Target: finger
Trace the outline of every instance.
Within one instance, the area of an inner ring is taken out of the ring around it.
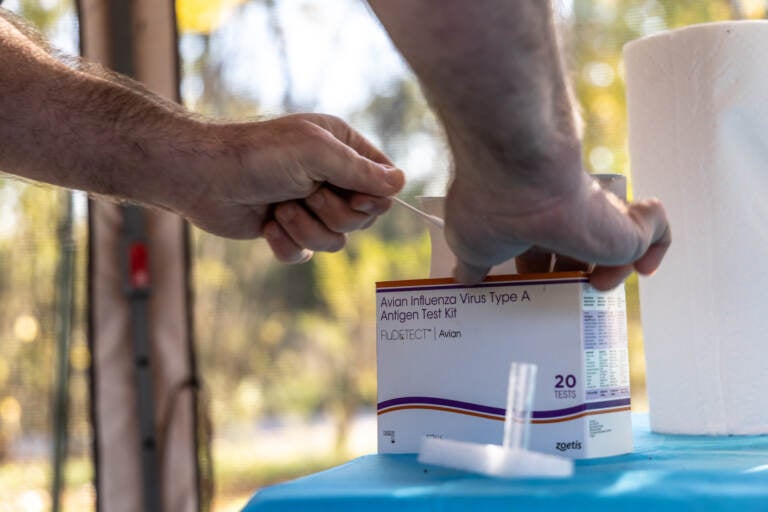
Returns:
[[[358,229],[363,230],[367,229],[373,225],[377,219],[377,217],[370,217],[369,221]]]
[[[598,290],[607,291],[612,289],[619,285],[630,275],[634,267],[630,264],[619,266],[596,266],[590,277],[590,284]]]
[[[617,265],[611,264],[597,266],[590,277],[590,283],[599,290],[609,290],[619,285],[634,269],[643,274],[649,274],[654,272],[660,264],[671,242],[671,233],[664,208],[657,199],[649,199],[631,204],[626,211],[625,218],[630,220],[635,240],[635,248],[629,256],[622,258],[626,263]],[[602,261],[597,258],[593,261]],[[615,255],[610,256],[615,259]]]
[[[281,228],[294,242],[297,246],[316,251],[334,252],[343,248],[346,242],[346,238],[343,234],[332,231],[296,202],[290,201],[278,205],[275,209],[275,217]]]
[[[337,117],[323,114],[309,114],[310,118],[317,124],[327,130],[332,134],[340,141],[353,149],[359,154],[375,162],[390,166],[394,166],[391,160],[379,149],[358,132],[341,119]]]
[[[372,216],[378,216],[388,211],[392,205],[392,200],[387,197],[382,197],[372,196],[365,194],[354,194],[349,199],[349,205],[354,210],[366,213]]]
[[[350,128],[346,133],[346,138],[341,138],[340,140],[357,151],[361,155],[375,162],[380,163],[394,167],[394,163],[380,150],[357,131]]]
[[[491,269],[491,266],[477,266],[458,260],[453,272],[455,280],[465,285],[473,285],[477,284],[483,280]]]
[[[348,199],[338,195],[326,187],[322,187],[305,200],[307,205],[319,220],[330,230],[339,233],[345,233],[364,228],[369,225],[376,216],[387,210],[390,200],[386,198],[380,198],[364,195],[353,195]]]
[[[658,268],[671,243],[671,235],[666,237],[666,239],[652,245],[651,246],[642,258],[635,262],[634,267],[640,274],[647,275],[652,275]]]
[[[280,261],[293,264],[302,263],[309,261],[313,255],[312,251],[298,246],[292,239],[280,226],[277,222],[271,221],[263,227],[263,235],[270,247],[276,258]]]
[[[330,230],[339,233],[344,233],[354,231],[367,223],[371,217],[368,214],[352,209],[348,202],[325,187],[322,187],[306,198],[305,201],[308,207],[321,222]]]
[[[335,186],[327,182],[323,187],[348,203],[350,208],[356,211],[373,215],[379,215],[384,213],[390,209],[393,203],[391,197],[375,196],[359,193]]]
[[[388,196],[393,195],[400,191],[405,183],[405,177],[403,171],[388,164],[378,163],[360,154],[356,150],[337,139],[334,135],[318,126],[318,135],[324,143],[319,145],[320,150],[312,152],[308,159],[312,166],[308,170],[315,181],[326,181],[336,186],[346,189],[376,196]]]
[[[588,271],[590,265],[579,260],[566,256],[557,254],[554,258],[554,262],[553,271],[559,272],[580,271]]]
[[[649,275],[656,271],[671,244],[672,239],[671,232],[663,207],[659,201],[655,199],[651,199],[634,204],[631,209],[630,214],[636,216],[646,218],[654,227],[651,244],[642,256],[634,264],[636,270],[640,273],[645,275]]]
[[[606,194],[595,185],[585,200],[573,205],[572,216],[577,220],[577,224],[569,230],[570,236],[551,240],[547,243],[560,254],[565,254],[585,262],[592,262],[600,265],[619,266],[632,263],[642,259],[651,246],[658,243],[662,244],[668,224],[664,210],[660,202],[654,199],[647,200],[627,205],[611,194]],[[583,220],[579,223],[580,212],[587,213]],[[661,260],[649,261],[649,265],[657,264]],[[653,252],[663,257],[662,249]]]
[[[592,272],[589,281],[597,290],[611,290],[620,284],[635,270],[642,274],[647,275],[653,274],[659,266],[672,242],[672,232],[668,224],[664,208],[658,200],[651,199],[631,205],[635,211],[634,215],[647,218],[646,222],[650,222],[655,228],[653,236],[653,241],[645,254],[633,264],[617,266],[599,266]]]
[[[516,268],[518,273],[542,273],[549,272],[552,259],[552,253],[538,247],[533,247],[522,254],[518,255],[515,259]]]
[[[664,209],[660,202],[655,199],[650,199],[631,204],[628,213],[640,230],[645,239],[649,239],[650,243],[635,262],[617,266],[598,266],[593,272],[589,282],[598,290],[609,290],[619,285],[634,270],[646,275],[652,274],[659,266],[671,243],[671,232]]]

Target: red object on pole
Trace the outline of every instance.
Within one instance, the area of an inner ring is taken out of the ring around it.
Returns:
[[[150,280],[149,267],[149,260],[147,247],[145,243],[135,242],[131,244],[129,251],[129,278],[131,288],[136,289],[148,288]]]

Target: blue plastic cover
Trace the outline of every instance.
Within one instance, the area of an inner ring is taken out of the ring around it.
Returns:
[[[290,511],[376,512],[381,511],[411,512],[438,511],[525,511],[602,510],[655,512],[689,510],[724,511],[768,511],[768,437],[715,437],[659,435],[650,432],[646,415],[634,415],[635,451],[628,455],[577,462],[575,476],[566,480],[502,480],[420,464],[414,455],[367,455],[332,469],[290,482],[263,489],[254,495],[243,512]]]

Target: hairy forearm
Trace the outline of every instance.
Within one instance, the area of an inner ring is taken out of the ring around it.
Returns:
[[[6,13],[0,19],[0,162],[0,170],[35,180],[170,208],[174,200],[168,193],[184,194],[178,163],[182,160],[191,159],[198,146],[196,139],[203,126],[161,100],[124,79],[117,79],[84,66],[74,69],[55,59],[40,40],[36,40]]]
[[[546,0],[370,0],[370,4],[422,82],[433,106],[445,124],[453,147],[466,142],[462,138],[481,139],[503,160],[524,161],[549,152],[559,145],[577,146],[578,137],[575,118],[560,60],[553,24],[550,2]]]
[[[344,246],[346,233],[370,225],[390,204],[388,197],[403,188],[404,175],[388,158],[342,120],[321,114],[297,114],[260,122],[219,123],[193,117],[187,111],[147,91],[137,83],[83,61],[67,59],[67,64],[54,57],[45,40],[0,8],[0,170],[35,180],[130,200],[175,211],[199,227],[217,235],[235,238],[265,237],[277,258],[287,262],[305,262],[314,250],[334,251]]]

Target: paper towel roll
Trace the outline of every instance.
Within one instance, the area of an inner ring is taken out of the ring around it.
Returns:
[[[697,25],[630,42],[624,49],[629,117],[629,146],[636,197],[658,196],[665,204],[675,237],[672,246],[656,276],[641,281],[640,296],[647,365],[647,381],[652,429],[660,432],[702,434],[768,434],[768,310],[767,306],[768,272],[762,257],[768,252],[768,71],[761,59],[768,49],[768,21],[748,21]]]

